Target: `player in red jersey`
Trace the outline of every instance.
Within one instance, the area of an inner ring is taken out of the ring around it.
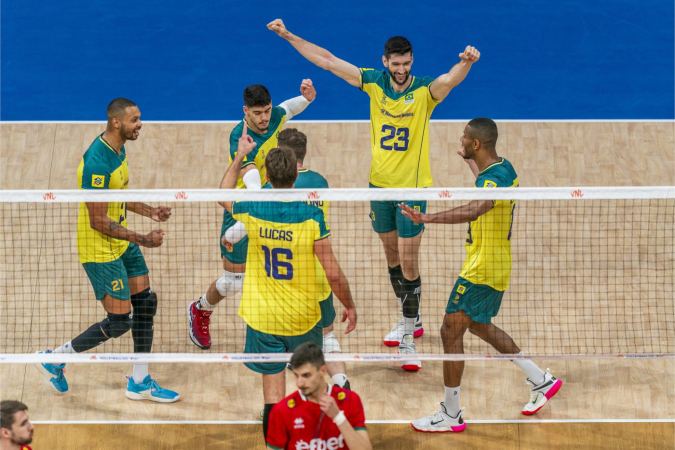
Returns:
[[[34,425],[30,422],[26,412],[27,406],[19,401],[9,400],[0,401],[0,450],[32,450],[26,445],[31,443],[34,432]]]
[[[267,447],[273,449],[305,450],[332,449],[371,450],[372,446],[365,425],[365,417],[361,400],[355,392],[325,383],[327,371],[322,350],[318,345],[312,342],[306,342],[296,349],[291,359],[291,366],[296,378],[297,391],[275,405],[271,412],[266,438]]]

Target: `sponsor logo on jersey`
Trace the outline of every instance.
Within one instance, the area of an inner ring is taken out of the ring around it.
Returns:
[[[299,417],[294,420],[294,429],[300,429],[305,428],[304,421],[302,418]]]
[[[92,175],[92,182],[91,180],[92,187],[100,188],[104,187],[105,181],[105,176],[101,175]]]
[[[295,407],[295,405],[296,405],[294,400],[293,399],[289,399],[291,400],[288,400],[287,405],[291,409]]]
[[[300,440],[296,442],[295,450],[334,450],[341,449],[345,447],[344,443],[344,439],[341,433],[339,437],[332,437],[326,440],[320,439],[312,439],[309,443],[303,440]]]
[[[404,99],[405,99],[405,104],[410,104],[414,103],[414,94],[412,93],[410,93],[406,95]]]
[[[345,392],[340,392],[339,394],[338,392],[337,399],[340,401],[344,400],[346,397],[346,396]]]
[[[495,182],[488,180],[486,180],[483,187],[486,188],[496,188],[497,186]]]

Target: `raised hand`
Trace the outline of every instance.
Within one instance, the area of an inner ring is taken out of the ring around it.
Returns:
[[[303,79],[300,89],[302,96],[311,102],[315,99],[316,95],[316,91],[314,87],[311,79]]]
[[[480,52],[474,47],[470,46],[467,46],[464,52],[459,54],[460,60],[468,62],[473,63],[479,60],[480,56]]]
[[[273,31],[279,35],[280,37],[285,38],[289,35],[289,33],[281,19],[275,19],[274,21],[270,22],[267,26],[269,30]]]
[[[151,212],[151,219],[157,222],[164,222],[168,220],[171,216],[171,208],[164,206],[158,206],[157,208],[153,208]]]
[[[237,156],[241,156],[242,159],[252,151],[257,145],[253,139],[247,133],[248,126],[244,126],[242,135],[239,140],[238,143]]]
[[[329,418],[333,419],[339,414],[340,410],[336,403],[334,398],[325,392],[323,392],[319,400],[319,405],[321,409]]]

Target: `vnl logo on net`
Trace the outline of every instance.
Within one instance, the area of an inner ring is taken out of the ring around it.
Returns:
[[[175,194],[175,198],[178,200],[187,200],[188,198],[187,194],[183,191],[181,191]]]
[[[584,196],[584,195],[580,189],[577,189],[572,191],[571,196],[574,198],[580,198]]]
[[[309,200],[315,200],[320,199],[321,196],[320,195],[317,191],[314,191],[307,194],[308,201]]]
[[[52,201],[56,199],[54,194],[52,192],[48,192],[43,195],[43,200],[47,201],[48,200]]]

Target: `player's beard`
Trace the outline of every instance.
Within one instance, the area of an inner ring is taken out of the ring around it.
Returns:
[[[12,434],[11,441],[12,443],[19,446],[31,444],[33,435],[32,432],[29,437],[22,439],[17,439],[14,434],[13,436]]]
[[[405,85],[408,80],[410,76],[410,72],[407,72],[403,82],[399,82],[396,78],[395,74],[391,72],[391,71],[389,68],[388,70],[390,77],[391,80],[398,85]]]
[[[473,159],[474,154],[475,154],[471,148],[472,147],[468,147],[468,148],[463,146],[464,153],[463,153],[462,157],[466,160]]]
[[[139,135],[140,133],[140,128],[135,128],[135,127],[131,129],[126,128],[124,125],[121,125],[121,133],[125,140],[135,140],[139,137],[134,135],[134,131],[139,131]]]

